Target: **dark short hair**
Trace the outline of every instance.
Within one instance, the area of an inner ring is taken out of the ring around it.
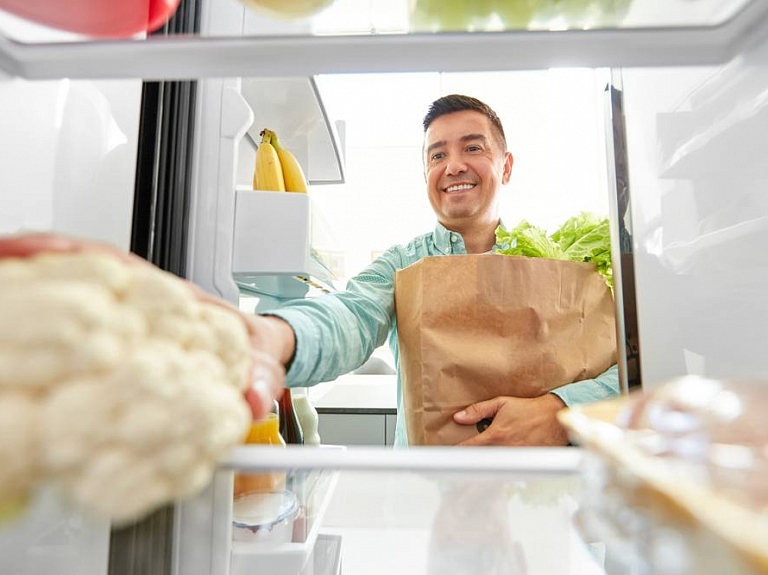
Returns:
[[[498,142],[501,146],[503,151],[507,151],[507,145],[503,127],[501,121],[495,111],[489,106],[483,102],[473,97],[457,94],[451,94],[440,98],[432,102],[423,121],[423,128],[425,133],[433,121],[440,117],[451,113],[469,110],[479,112],[488,118],[495,129]]]

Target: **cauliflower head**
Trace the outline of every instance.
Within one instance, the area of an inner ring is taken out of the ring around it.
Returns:
[[[136,520],[158,507],[200,491],[210,480],[216,463],[246,436],[252,415],[243,395],[249,381],[252,358],[247,328],[235,311],[198,299],[185,282],[154,267],[126,263],[108,254],[93,253],[51,254],[0,260],[0,462],[0,503],[22,499],[42,481],[55,487],[66,499],[87,512],[119,524]]]

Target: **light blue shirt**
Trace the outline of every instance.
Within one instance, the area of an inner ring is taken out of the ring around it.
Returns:
[[[461,234],[450,231],[438,223],[434,231],[415,238],[406,245],[393,246],[347,283],[347,290],[314,298],[295,300],[267,313],[284,318],[292,327],[296,336],[295,356],[287,374],[288,387],[309,386],[334,379],[359,367],[388,339],[397,367],[397,391],[398,403],[395,446],[407,446],[407,441],[399,365],[399,353],[394,299],[395,277],[396,271],[404,268],[427,256],[467,254]],[[618,370],[615,365],[598,377],[562,386],[552,392],[569,405],[590,402],[619,394]]]

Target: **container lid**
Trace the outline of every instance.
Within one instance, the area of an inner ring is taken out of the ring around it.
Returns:
[[[289,490],[281,492],[269,492],[245,494],[234,500],[233,507],[233,526],[243,528],[268,528],[296,515],[298,511],[298,500],[295,494]]]

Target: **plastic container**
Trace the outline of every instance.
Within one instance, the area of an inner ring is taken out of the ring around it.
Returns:
[[[292,388],[292,395],[294,410],[299,422],[302,432],[305,445],[320,445],[321,441],[318,431],[319,420],[317,411],[310,401],[307,392],[306,388],[300,387],[298,388]]]
[[[230,575],[281,574],[310,575],[313,567],[312,554],[317,552],[316,544],[321,536],[320,532],[327,511],[334,494],[340,471],[332,469],[292,470],[288,479],[289,489],[298,499],[299,509],[293,523],[293,537],[291,542],[274,547],[256,544],[243,540],[238,540],[242,534],[233,540],[230,570]],[[317,449],[344,450],[344,446],[322,446]],[[316,571],[315,575],[325,574],[327,571]],[[303,525],[296,524],[303,521]],[[299,514],[303,511],[303,517]]]
[[[233,506],[233,540],[247,542],[270,548],[292,541],[293,527],[293,522],[299,510],[298,498],[290,490],[277,493],[256,493],[243,495],[235,499]]]

